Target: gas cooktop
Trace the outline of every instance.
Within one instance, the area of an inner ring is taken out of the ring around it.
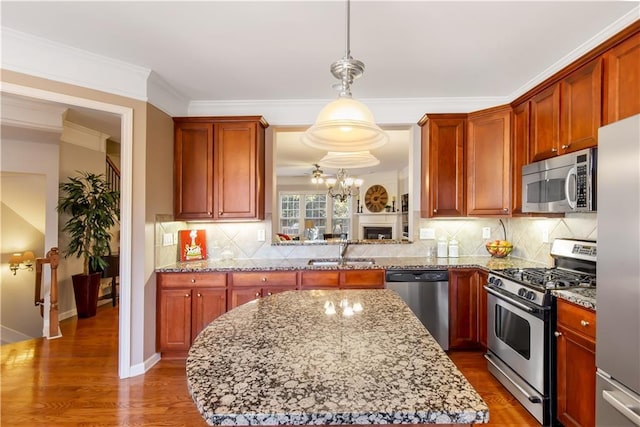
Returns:
[[[596,276],[593,274],[567,270],[553,267],[555,268],[511,268],[493,272],[496,274],[511,279],[521,284],[540,289],[559,289],[578,286],[585,287],[592,287],[596,285]]]

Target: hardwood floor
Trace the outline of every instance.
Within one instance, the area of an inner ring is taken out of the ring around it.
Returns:
[[[123,380],[117,378],[118,308],[105,305],[98,309],[98,316],[78,321],[75,317],[61,322],[62,338],[51,340],[37,339],[1,346],[1,394],[0,423],[3,427],[14,426],[206,426],[187,392],[184,361],[161,361],[144,375]],[[490,407],[490,426],[538,426],[536,422],[486,370],[481,352],[456,352],[450,356]]]

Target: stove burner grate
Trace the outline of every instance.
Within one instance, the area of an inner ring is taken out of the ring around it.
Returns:
[[[571,271],[555,268],[510,268],[500,271],[504,276],[524,284],[541,288],[551,289],[581,286],[596,286],[596,280],[595,275]]]

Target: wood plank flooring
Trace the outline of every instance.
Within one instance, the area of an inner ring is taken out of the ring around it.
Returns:
[[[0,423],[3,427],[22,426],[206,426],[188,394],[185,377],[184,361],[161,361],[144,375],[123,380],[117,378],[118,308],[105,305],[99,308],[97,317],[87,319],[68,319],[60,323],[63,337],[55,340],[37,339],[1,346],[1,392]],[[486,370],[486,365],[480,352],[455,352],[450,356],[490,407],[490,426],[538,426],[536,422],[519,404]]]

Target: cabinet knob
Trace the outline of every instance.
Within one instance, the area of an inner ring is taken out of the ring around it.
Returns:
[[[503,208],[504,213],[505,212],[508,212],[509,210],[509,208]]]
[[[192,278],[191,281],[191,283],[196,283],[196,279],[194,278]]]
[[[203,296],[199,293],[197,293],[197,297],[199,298]]]
[[[590,323],[589,322],[585,320],[581,320],[580,322],[581,326],[585,327],[589,326]]]
[[[554,147],[553,149],[552,147],[550,151],[553,152],[557,152],[558,151],[557,148]]]
[[[559,337],[563,334],[561,332],[555,331],[554,333],[555,337]]]
[[[213,214],[211,213],[213,212],[209,211],[206,213],[210,216]]]
[[[261,280],[262,282],[266,282],[267,281],[267,277],[262,277]]]
[[[570,144],[564,144],[560,147],[564,150],[568,149],[570,146]]]
[[[255,295],[256,298],[259,298],[261,294],[259,293],[261,292],[256,292]]]
[[[437,209],[433,209],[433,213],[437,213]]]
[[[185,294],[185,297],[188,298],[190,297],[190,294]]]
[[[219,211],[218,213],[219,215],[223,215],[223,211]]]
[[[267,296],[271,296],[273,294],[271,292],[267,292]]]

